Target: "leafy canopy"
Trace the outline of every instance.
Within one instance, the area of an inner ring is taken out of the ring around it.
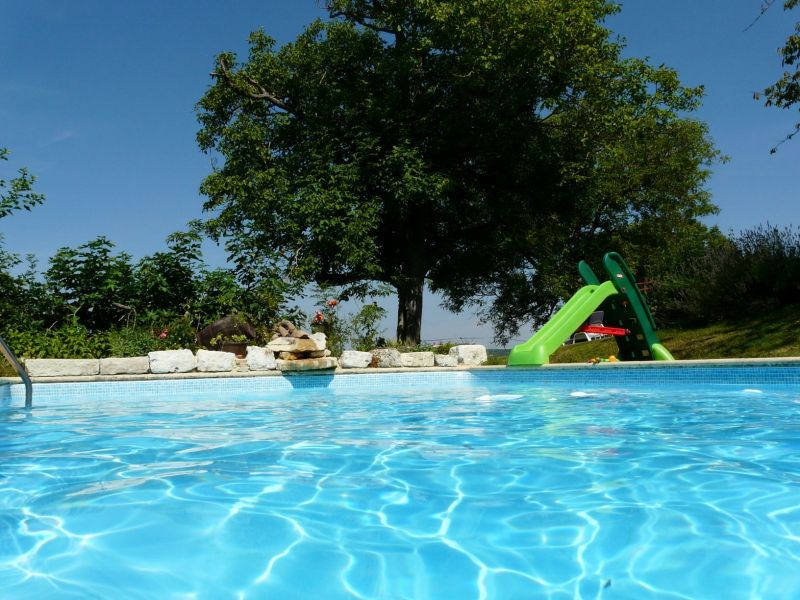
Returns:
[[[703,89],[682,87],[675,70],[620,56],[623,46],[602,24],[619,7],[605,0],[335,0],[327,3],[330,20],[312,22],[296,40],[279,48],[262,30],[250,35],[250,55],[241,63],[233,53],[219,54],[212,85],[198,104],[200,147],[221,162],[202,184],[210,234],[222,240],[239,268],[275,274],[290,282],[345,286],[345,293],[365,293],[376,283],[388,284],[398,292],[398,338],[419,343],[423,283],[442,293],[449,308],[482,307],[501,338],[513,332],[525,321],[543,319],[575,284],[574,264],[580,258],[612,249],[637,252],[677,237],[714,209],[703,186],[716,155],[705,125],[684,116],[699,105]]]

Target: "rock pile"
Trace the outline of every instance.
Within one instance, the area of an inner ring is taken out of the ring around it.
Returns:
[[[273,337],[267,346],[268,350],[274,352],[277,357],[277,368],[282,371],[302,371],[337,368],[337,359],[330,356],[330,352],[326,347],[326,337],[324,333],[311,334],[296,328],[290,321],[282,320],[273,329]]]

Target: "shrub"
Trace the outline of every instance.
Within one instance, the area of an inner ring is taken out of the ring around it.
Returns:
[[[133,273],[130,255],[124,252],[113,254],[114,244],[105,237],[101,236],[76,248],[60,248],[50,260],[50,266],[45,275],[48,286],[56,296],[69,306],[82,325],[93,331],[103,331],[115,327],[127,312],[124,308],[134,296]]]
[[[7,342],[18,356],[30,358],[100,358],[109,355],[110,349],[108,335],[104,332],[92,334],[73,318],[70,322],[55,330],[38,331],[32,330],[4,330],[3,335]]]
[[[733,318],[744,318],[748,313],[765,311],[780,305],[800,303],[800,229],[783,228],[767,225],[743,231],[736,236],[707,248],[703,256],[689,265],[678,277],[681,284],[674,297],[674,312],[682,311],[682,316],[672,320],[680,322],[710,322]]]
[[[114,331],[108,332],[108,336],[110,356],[117,357],[143,356],[152,351],[163,349],[161,342],[151,329],[140,327],[127,327]]]
[[[180,349],[185,348],[195,351],[198,347],[195,327],[189,316],[184,316],[162,323],[158,323],[153,327],[153,331],[158,341],[158,350]]]
[[[383,330],[380,326],[381,321],[385,318],[387,311],[375,303],[365,305],[353,316],[349,320],[347,328],[347,336],[351,347],[356,350],[364,351],[368,351],[376,347],[378,338],[382,335]]]
[[[333,356],[340,356],[344,348],[348,336],[347,327],[347,320],[339,318],[338,313],[338,300],[334,299],[329,299],[324,304],[322,308],[315,311],[315,315],[312,317],[310,325],[312,332],[321,332],[325,334],[327,346]]]

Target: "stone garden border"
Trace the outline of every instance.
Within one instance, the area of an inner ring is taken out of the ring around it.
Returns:
[[[249,346],[246,358],[237,358],[231,353],[199,349],[196,354],[187,349],[150,352],[148,356],[136,357],[92,359],[24,359],[23,363],[32,379],[39,382],[69,379],[94,380],[135,379],[176,376],[186,377],[279,375],[283,372],[326,372],[390,370],[394,371],[469,368],[480,366],[487,358],[485,346],[476,345],[459,345],[450,349],[449,355],[436,355],[431,352],[401,353],[395,349],[379,349],[368,352],[345,351],[340,359],[329,357],[301,360],[276,360],[275,353],[268,348]]]

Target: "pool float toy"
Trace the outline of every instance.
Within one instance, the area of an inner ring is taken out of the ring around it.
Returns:
[[[615,355],[611,355],[607,358],[598,357],[590,358],[588,362],[592,364],[597,364],[603,362],[609,362],[614,363],[619,361]]]

